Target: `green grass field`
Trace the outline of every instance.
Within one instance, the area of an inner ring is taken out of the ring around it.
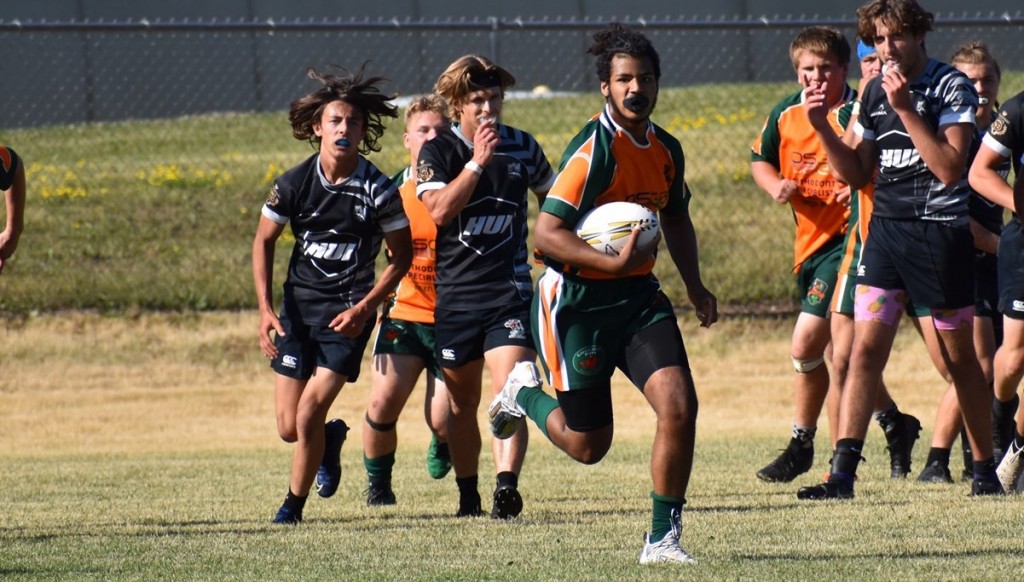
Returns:
[[[1018,519],[1021,497],[970,499],[967,484],[940,486],[890,481],[880,429],[871,427],[855,501],[812,503],[795,500],[796,487],[814,482],[827,467],[826,424],[823,419],[815,469],[792,485],[764,485],[754,477],[755,470],[775,456],[788,438],[792,373],[787,356],[790,319],[730,318],[704,331],[687,318],[681,321],[701,399],[696,460],[684,518],[684,546],[701,561],[691,568],[637,566],[642,534],[649,526],[649,451],[654,418],[640,396],[619,378],[615,386],[616,442],[606,459],[592,468],[573,463],[531,429],[533,441],[520,483],[527,503],[523,516],[514,523],[453,519],[457,496],[453,479],[429,480],[423,464],[428,435],[420,411],[422,388],[416,390],[399,424],[400,443],[394,481],[399,504],[389,508],[365,507],[360,431],[353,429],[342,453],[343,483],[330,501],[311,497],[302,526],[281,528],[268,523],[285,492],[291,448],[275,437],[271,374],[256,347],[254,313],[217,312],[195,315],[146,314],[113,318],[78,312],[7,320],[0,332],[0,577],[13,580],[62,579],[195,579],[550,580],[691,579],[818,580],[822,579],[975,580],[1016,579],[1024,566]],[[902,409],[919,415],[926,427],[915,451],[914,475],[922,467],[941,385],[918,339],[904,326],[886,376]],[[332,412],[356,425],[364,412],[369,386],[364,378],[345,388]],[[487,446],[481,460],[482,493],[487,494],[492,473]]]

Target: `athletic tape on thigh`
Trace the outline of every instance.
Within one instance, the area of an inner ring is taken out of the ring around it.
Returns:
[[[895,289],[889,290],[863,285],[857,285],[855,300],[855,321],[869,321],[878,322],[893,327],[897,325],[905,309],[907,298],[905,290]]]
[[[963,326],[972,327],[975,310],[975,306],[968,306],[963,308],[952,310],[941,310],[933,309],[931,312],[935,328],[939,330],[949,331],[959,329]]]
[[[792,361],[795,371],[801,374],[805,374],[809,373],[824,363],[824,355],[817,358],[809,360],[801,360],[796,358],[792,358]]]
[[[379,423],[372,420],[367,413],[365,416],[365,420],[368,426],[372,429],[379,432],[388,432],[394,429],[398,421],[387,423]]]

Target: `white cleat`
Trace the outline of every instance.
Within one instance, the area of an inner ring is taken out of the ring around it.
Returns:
[[[488,408],[488,413],[492,433],[496,438],[504,440],[512,436],[524,422],[526,411],[515,401],[521,388],[525,386],[533,387],[540,386],[541,382],[536,365],[529,361],[517,362],[509,374],[505,384],[501,391],[495,396]]]
[[[1002,485],[1005,492],[1009,493],[1017,491],[1017,483],[1024,471],[1024,449],[1017,449],[1011,444],[996,470],[997,478]]]
[[[645,545],[639,557],[639,563],[642,565],[662,563],[679,564],[694,564],[698,562],[687,551],[680,546],[681,526],[681,513],[673,509],[671,519],[672,529],[662,540],[656,543],[651,543],[649,535],[645,534]]]

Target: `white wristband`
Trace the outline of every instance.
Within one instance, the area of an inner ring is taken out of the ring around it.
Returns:
[[[477,174],[477,175],[481,175],[483,171],[483,167],[478,164],[472,160],[471,160],[466,163],[464,167],[469,170]]]

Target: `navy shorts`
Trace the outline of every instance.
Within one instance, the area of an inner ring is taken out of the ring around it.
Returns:
[[[437,360],[442,368],[458,368],[470,362],[483,358],[485,352],[495,348],[506,346],[517,346],[535,350],[531,327],[529,303],[521,303],[503,307],[481,310],[459,311],[436,307],[434,328],[436,345],[435,350]]]
[[[280,321],[286,332],[284,336],[277,336],[274,341],[279,355],[271,361],[271,368],[279,374],[300,380],[308,380],[319,366],[346,376],[346,382],[352,382],[358,379],[362,358],[375,324],[374,318],[368,318],[367,324],[357,338],[349,338],[325,325],[310,325],[301,320],[294,309],[289,309],[287,305],[282,308]]]
[[[973,237],[969,229],[931,221],[894,220],[873,216],[870,225],[870,234],[864,248],[857,284],[889,290],[901,289],[907,291],[915,305],[930,309],[960,309],[975,305],[974,248]]]
[[[1001,235],[998,251],[998,269],[999,311],[1007,317],[1018,320],[1024,320],[1024,228],[1018,219],[1014,218],[1005,225]]]

